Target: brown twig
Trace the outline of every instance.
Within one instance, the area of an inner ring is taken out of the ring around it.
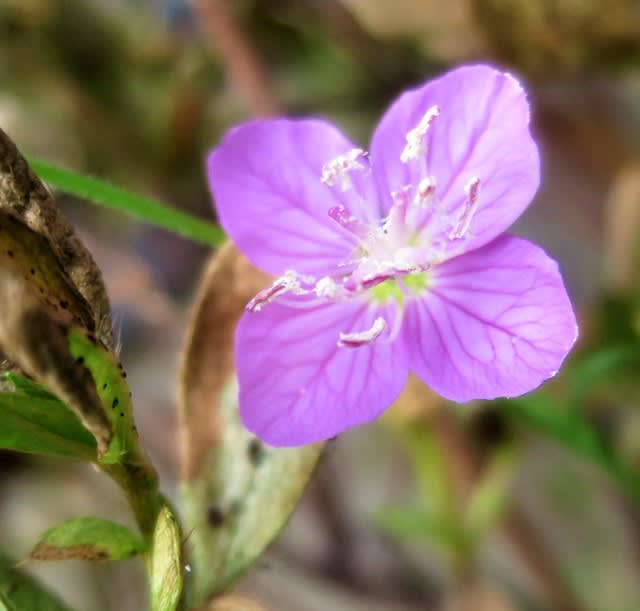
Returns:
[[[256,116],[270,116],[278,113],[278,104],[271,93],[263,67],[252,46],[234,20],[228,9],[224,0],[192,0],[192,7],[211,50],[220,57],[231,85],[237,92],[249,112]]]

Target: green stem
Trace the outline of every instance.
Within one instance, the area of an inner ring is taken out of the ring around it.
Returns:
[[[113,479],[122,489],[130,505],[143,538],[149,548],[153,537],[158,515],[166,503],[159,490],[158,479],[154,468],[147,462],[124,462],[115,464],[101,465],[101,469]]]

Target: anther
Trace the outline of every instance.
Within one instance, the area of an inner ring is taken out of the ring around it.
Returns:
[[[344,282],[344,288],[348,291],[354,293],[372,288],[394,277],[397,273],[395,269],[390,268],[390,269],[360,276],[356,273],[348,277]]]
[[[352,171],[360,171],[364,170],[368,167],[364,162],[367,157],[366,151],[356,148],[327,162],[323,167],[321,181],[330,186],[334,186],[339,183],[343,191],[349,190],[352,185],[348,173]]]
[[[412,189],[412,185],[405,185],[399,189],[392,192],[391,197],[392,197],[393,205],[402,208],[408,205],[410,200],[409,195],[410,190]]]
[[[477,208],[480,186],[480,178],[474,177],[469,181],[465,187],[465,192],[467,196],[462,209],[455,226],[449,234],[449,239],[459,239],[465,236],[470,226]]]
[[[336,299],[341,290],[342,287],[338,286],[330,277],[326,276],[318,281],[315,286],[315,292],[317,296],[321,298]]]
[[[417,188],[415,199],[415,204],[419,207],[425,208],[434,198],[436,189],[436,180],[432,177],[426,177],[421,180]]]
[[[301,287],[299,276],[293,270],[288,270],[270,286],[258,293],[244,308],[250,312],[257,312],[261,310],[263,306],[269,303],[278,297],[286,293],[291,292],[295,294],[305,294],[307,291]]]
[[[426,135],[433,122],[440,114],[439,106],[435,105],[428,109],[418,125],[406,134],[406,144],[400,156],[401,162],[406,163],[425,154],[427,149],[426,141]]]
[[[361,238],[367,235],[367,226],[355,216],[343,205],[339,205],[333,207],[328,210],[329,217],[338,223],[343,228]]]
[[[338,342],[337,343],[338,347],[343,347],[356,348],[374,343],[387,328],[387,322],[379,316],[374,322],[371,328],[365,331],[349,333],[340,333]]]

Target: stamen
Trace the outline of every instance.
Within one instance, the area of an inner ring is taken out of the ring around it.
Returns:
[[[415,205],[425,209],[435,196],[436,186],[435,178],[431,177],[426,177],[421,180],[418,186],[414,202]]]
[[[389,336],[385,339],[385,343],[389,344],[395,341],[401,329],[404,318],[405,309],[404,305],[400,305],[397,310],[394,322],[389,334]]]
[[[423,155],[427,152],[426,135],[432,123],[440,115],[440,110],[438,106],[434,105],[427,110],[417,127],[409,131],[406,135],[406,144],[400,156],[401,162],[406,163]]]
[[[474,177],[469,181],[465,187],[465,191],[467,197],[464,203],[463,208],[458,218],[455,226],[449,234],[449,239],[459,239],[465,236],[476,212],[480,186],[480,178]]]
[[[325,276],[318,281],[315,286],[315,292],[317,296],[321,298],[336,299],[339,295],[343,289],[337,284],[329,277]]]
[[[392,198],[394,207],[400,207],[400,208],[408,206],[410,198],[409,197],[410,190],[412,189],[412,185],[408,184],[410,185],[405,185],[398,190],[392,192]]]
[[[369,289],[381,283],[394,277],[397,272],[395,269],[388,269],[388,270],[372,273],[359,277],[358,276],[357,272],[345,279],[344,284],[344,288],[349,291],[354,293],[363,290]]]
[[[401,237],[405,229],[405,223],[408,207],[409,209],[411,185],[406,185],[395,191],[393,191],[391,195],[393,203],[386,220],[382,227],[383,233],[388,234],[391,240],[395,241]]]
[[[344,205],[339,205],[328,209],[328,216],[338,223],[343,228],[359,237],[364,238],[367,234],[367,226],[350,212]]]
[[[367,157],[367,152],[361,149],[356,148],[327,162],[323,167],[321,181],[330,186],[334,186],[339,183],[341,187],[342,191],[347,191],[353,186],[348,173],[355,170],[360,171],[365,170],[368,166],[363,162]]]
[[[378,337],[382,334],[387,327],[386,321],[379,316],[374,322],[371,328],[365,331],[349,333],[340,333],[339,336],[338,347],[356,348],[374,343]]]
[[[309,278],[300,276],[294,270],[287,270],[284,275],[274,281],[272,285],[261,291],[244,307],[248,312],[259,312],[264,306],[283,294],[291,292],[297,295],[307,294],[309,291],[301,286],[300,280],[307,282],[314,280]]]
[[[421,250],[409,247],[399,249],[394,255],[394,259],[380,266],[378,270],[364,275],[358,274],[358,270],[344,280],[344,288],[351,293],[356,293],[361,291],[370,289],[386,281],[399,276],[409,275],[428,271],[431,267],[430,263],[421,263],[419,260],[423,254]]]

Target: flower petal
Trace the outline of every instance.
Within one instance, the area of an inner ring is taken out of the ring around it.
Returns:
[[[236,361],[240,391],[240,415],[246,427],[264,441],[275,446],[296,446],[330,438],[353,426],[375,419],[399,394],[406,380],[408,369],[403,347],[396,343],[385,343],[382,336],[374,345],[355,348],[337,346],[340,332],[360,332],[371,328],[376,318],[382,316],[392,323],[394,314],[391,308],[374,308],[362,303],[347,303],[312,306],[300,299],[297,308],[275,302],[258,313],[246,313],[240,321],[236,335]]]
[[[447,251],[456,254],[482,246],[505,231],[530,203],[539,185],[539,157],[537,147],[529,132],[529,109],[524,91],[513,77],[487,66],[461,67],[419,88],[405,92],[391,106],[381,120],[372,138],[371,151],[372,166],[381,198],[386,202],[387,212],[391,204],[390,193],[410,184],[416,186],[425,175],[436,179],[436,194],[443,213],[455,222],[462,212],[466,198],[465,189],[476,177],[481,181],[477,206],[465,241],[456,240],[448,244]],[[403,164],[400,159],[408,132],[416,127],[427,111],[435,106],[439,107],[439,116],[432,120],[426,135],[427,155]],[[434,228],[446,237],[450,227]]]
[[[504,235],[488,245],[442,264],[433,272],[431,289],[425,297],[407,304],[405,338],[412,351],[410,366],[423,380],[444,397],[458,402],[516,396],[530,391],[555,374],[577,337],[576,320],[556,263],[546,255],[542,249],[525,240]]]
[[[335,265],[349,258],[353,247],[353,242],[328,215],[328,209],[340,205],[346,205],[354,215],[367,216],[371,211],[361,200],[356,189],[343,192],[339,186],[329,187],[321,181],[323,164],[353,149],[354,145],[335,127],[323,121],[275,119],[249,122],[231,130],[208,158],[208,179],[222,226],[241,251],[258,267],[272,274],[279,275],[295,266],[295,270],[302,273],[323,275],[334,269]],[[354,172],[353,181],[362,191],[372,191],[374,186],[369,172]]]

